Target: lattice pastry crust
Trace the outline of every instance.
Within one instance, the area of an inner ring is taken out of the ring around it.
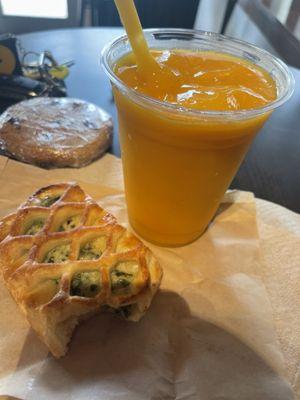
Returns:
[[[13,214],[9,215],[0,221],[0,267],[8,289],[34,329],[56,358],[64,355],[73,330],[79,321],[101,311],[112,311],[127,319],[135,321],[139,320],[148,308],[160,284],[162,276],[162,269],[152,253],[139,239],[117,223],[115,218],[94,202],[76,183],[63,183],[42,188],[35,193]]]

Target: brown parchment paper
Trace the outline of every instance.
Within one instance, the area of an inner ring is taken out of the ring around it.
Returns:
[[[257,207],[259,235],[262,258],[262,270],[265,282],[273,308],[275,324],[286,363],[287,375],[295,391],[295,398],[300,400],[300,215],[292,212],[285,208],[257,198],[256,202]]]
[[[291,386],[285,378],[291,378],[290,359],[283,359],[281,347],[284,342],[277,333],[278,321],[273,322],[273,316],[284,318],[283,314],[275,310],[269,299],[274,287],[269,283],[265,286],[269,259],[262,257],[257,227],[255,202],[251,193],[233,192],[226,195],[217,216],[205,234],[191,245],[175,249],[150,246],[164,267],[164,276],[161,289],[145,317],[138,323],[123,322],[110,315],[100,315],[82,324],[77,330],[72,340],[67,356],[59,360],[54,359],[32,331],[0,281],[0,394],[9,394],[25,399],[116,399],[120,400],[151,399],[219,399],[284,400],[293,398]],[[47,171],[0,157],[0,215],[8,213],[40,186],[60,181],[75,180],[103,206],[116,215],[121,223],[128,227],[120,159],[107,155],[88,167],[77,170],[72,169]]]

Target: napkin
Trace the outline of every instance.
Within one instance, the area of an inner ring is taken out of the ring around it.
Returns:
[[[297,325],[297,303],[291,309],[296,283],[289,274],[296,273],[297,251],[286,253],[285,243],[276,238],[276,252],[271,243],[282,225],[274,227],[274,214],[264,220],[265,204],[260,202],[258,216],[254,196],[250,193],[234,191],[225,195],[216,217],[204,235],[194,243],[180,248],[164,248],[148,244],[165,269],[162,286],[146,316],[138,323],[123,322],[111,315],[99,315],[81,324],[71,342],[68,354],[63,359],[55,360],[28,325],[1,282],[0,293],[0,393],[13,395],[25,399],[116,399],[120,400],[167,399],[192,399],[287,400],[293,398],[292,387],[297,390],[297,369],[299,361],[299,340],[294,329]],[[121,161],[113,156],[107,155],[100,160],[82,169],[44,170],[0,157],[0,214],[4,215],[13,210],[37,188],[55,182],[75,180],[104,207],[113,213],[124,226],[129,228],[124,195]],[[289,229],[293,240],[299,226],[298,219],[292,229],[285,226],[284,236]],[[293,285],[287,297],[282,296],[287,290],[286,284]]]

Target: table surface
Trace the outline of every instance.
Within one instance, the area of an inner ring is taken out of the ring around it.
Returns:
[[[255,140],[231,186],[233,188],[251,191],[258,197],[280,204],[296,212],[300,212],[300,70],[291,68],[296,80],[295,92],[291,100],[279,109],[275,111]],[[71,72],[66,81],[68,93],[70,97],[80,98],[94,103],[111,113],[114,123],[114,138],[111,152],[120,157],[120,152],[118,136],[118,127],[116,110],[113,100],[109,81],[100,65],[100,54],[103,46],[123,32],[121,28],[79,28],[73,29],[46,31],[20,35],[21,43],[26,50],[39,51],[47,49],[51,51],[59,62],[75,60],[75,65],[71,68]]]

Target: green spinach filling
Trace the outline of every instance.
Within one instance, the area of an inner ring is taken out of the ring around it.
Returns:
[[[106,246],[106,238],[104,237],[100,237],[83,245],[80,249],[79,256],[78,258],[81,260],[96,260],[100,258]]]
[[[80,225],[81,221],[81,215],[75,215],[70,217],[63,222],[58,229],[59,232],[68,231],[69,231],[76,228]]]
[[[25,232],[26,235],[34,235],[36,234],[43,228],[44,224],[44,220],[40,219],[38,219],[34,221],[33,222],[30,226]]]
[[[58,196],[46,196],[45,198],[41,199],[40,200],[40,205],[44,207],[49,207],[53,204],[58,200],[60,199],[60,195]]]
[[[115,292],[125,288],[129,287],[133,279],[133,274],[116,269],[113,269],[110,274],[111,282],[111,286],[112,292]]]
[[[43,261],[45,263],[58,263],[66,261],[69,259],[70,251],[70,244],[63,244],[65,245],[60,245],[55,247],[48,252],[45,257]]]
[[[100,286],[100,275],[99,271],[91,271],[87,272],[81,272],[74,275],[71,284],[70,292],[71,296],[78,296],[91,298],[96,296],[100,291],[101,287]]]

